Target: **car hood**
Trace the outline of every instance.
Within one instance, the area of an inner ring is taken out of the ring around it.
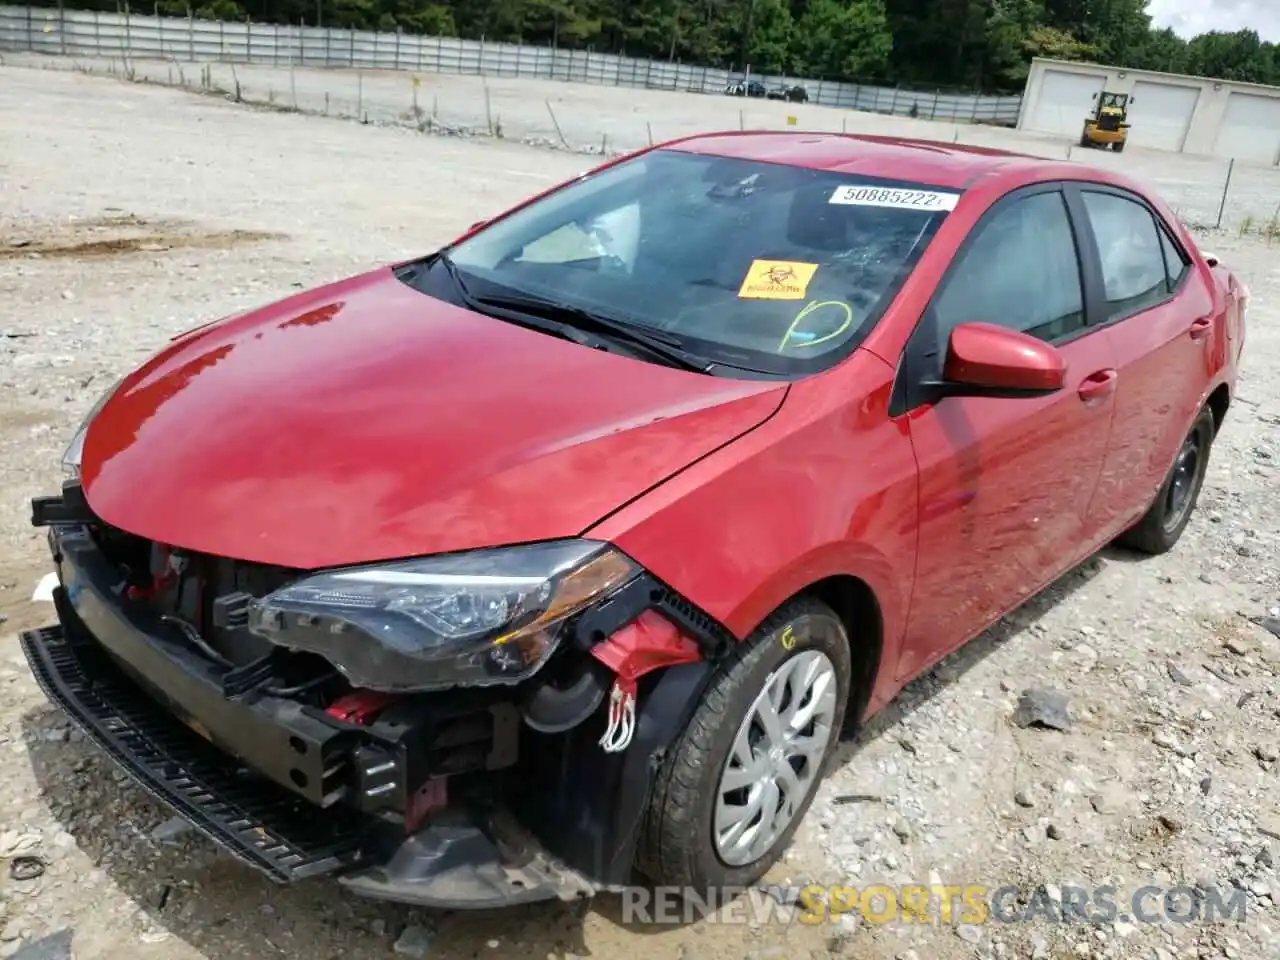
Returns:
[[[87,500],[104,522],[141,536],[181,548],[255,562],[307,569],[578,535],[616,508],[770,417],[785,396],[785,384],[707,376],[591,349],[447,304],[407,287],[386,268],[303,293],[181,336],[122,382],[88,426],[80,469]]]

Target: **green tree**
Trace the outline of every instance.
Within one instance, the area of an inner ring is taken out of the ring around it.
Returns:
[[[1245,82],[1266,83],[1274,81],[1274,48],[1269,44],[1264,44],[1254,30],[1243,30],[1232,33],[1213,32],[1196,37],[1188,44],[1187,61],[1189,69],[1198,74]]]
[[[787,0],[755,0],[751,4],[752,12],[749,31],[745,38],[745,58],[755,73],[785,73],[790,65],[794,28],[791,11]]]
[[[1025,81],[1029,68],[1028,52],[1035,49],[1031,39],[1036,32],[1043,29],[1044,6],[1042,0],[991,0],[989,13],[985,23],[986,43],[986,60],[983,78],[989,86],[1017,85]]]
[[[1078,34],[1083,40],[1096,48],[1099,56],[1106,62],[1129,64],[1134,52],[1147,38],[1151,31],[1151,20],[1145,10],[1148,0],[1098,0],[1096,4],[1091,4],[1083,31]]]
[[[893,39],[893,48],[889,75],[895,82],[940,87],[978,87],[995,72],[989,54],[989,21],[992,13],[990,0],[890,0],[888,12]]]
[[[797,72],[815,76],[852,79],[872,78],[883,75],[893,48],[893,41],[883,0],[809,0],[806,11],[797,26],[794,48]]]
[[[1070,61],[1091,60],[1098,56],[1098,47],[1080,41],[1069,32],[1050,26],[1041,26],[1031,30],[1026,41],[1025,50],[1031,58],[1038,57]]]
[[[182,17],[189,16],[205,20],[244,21],[248,15],[245,9],[234,0],[195,0],[189,3],[185,0],[161,0],[156,6],[161,15]]]
[[[1188,43],[1168,28],[1157,30],[1152,30],[1133,52],[1131,64],[1137,68],[1174,73],[1185,73],[1189,71],[1188,56]]]

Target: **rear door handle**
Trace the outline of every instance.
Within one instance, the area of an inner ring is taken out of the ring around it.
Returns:
[[[1104,369],[1091,374],[1083,380],[1078,388],[1078,394],[1081,400],[1087,402],[1097,400],[1113,394],[1116,388],[1118,377],[1117,371],[1113,369]]]
[[[1202,340],[1210,334],[1213,328],[1213,317],[1203,317],[1197,319],[1190,325],[1189,332],[1189,336],[1194,340]]]

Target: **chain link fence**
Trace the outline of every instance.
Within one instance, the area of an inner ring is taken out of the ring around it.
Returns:
[[[534,79],[717,95],[742,76],[723,69],[559,48],[331,28],[205,20],[0,5],[0,50],[102,58],[153,59],[345,68]],[[771,75],[751,75],[772,92],[794,85],[803,85],[811,103],[852,110],[942,120],[1014,125],[1022,97],[905,90],[871,85]]]

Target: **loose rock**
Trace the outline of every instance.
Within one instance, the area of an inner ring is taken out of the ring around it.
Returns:
[[[72,960],[72,951],[73,931],[69,929],[64,929],[22,947],[15,953],[11,954],[12,960]]]
[[[420,960],[428,955],[434,936],[434,932],[422,926],[412,925],[405,928],[395,943],[393,947],[395,953]]]
[[[1055,690],[1040,688],[1029,688],[1021,693],[1013,718],[1015,725],[1024,728],[1033,726],[1062,731],[1070,730],[1072,722],[1069,712],[1069,698],[1064,694]]]
[[[151,839],[158,843],[166,843],[170,844],[178,842],[194,833],[194,827],[185,819],[175,816],[163,822],[151,831]]]
[[[1247,656],[1253,653],[1255,649],[1252,645],[1237,638],[1228,639],[1223,646],[1230,652],[1239,656]]]

